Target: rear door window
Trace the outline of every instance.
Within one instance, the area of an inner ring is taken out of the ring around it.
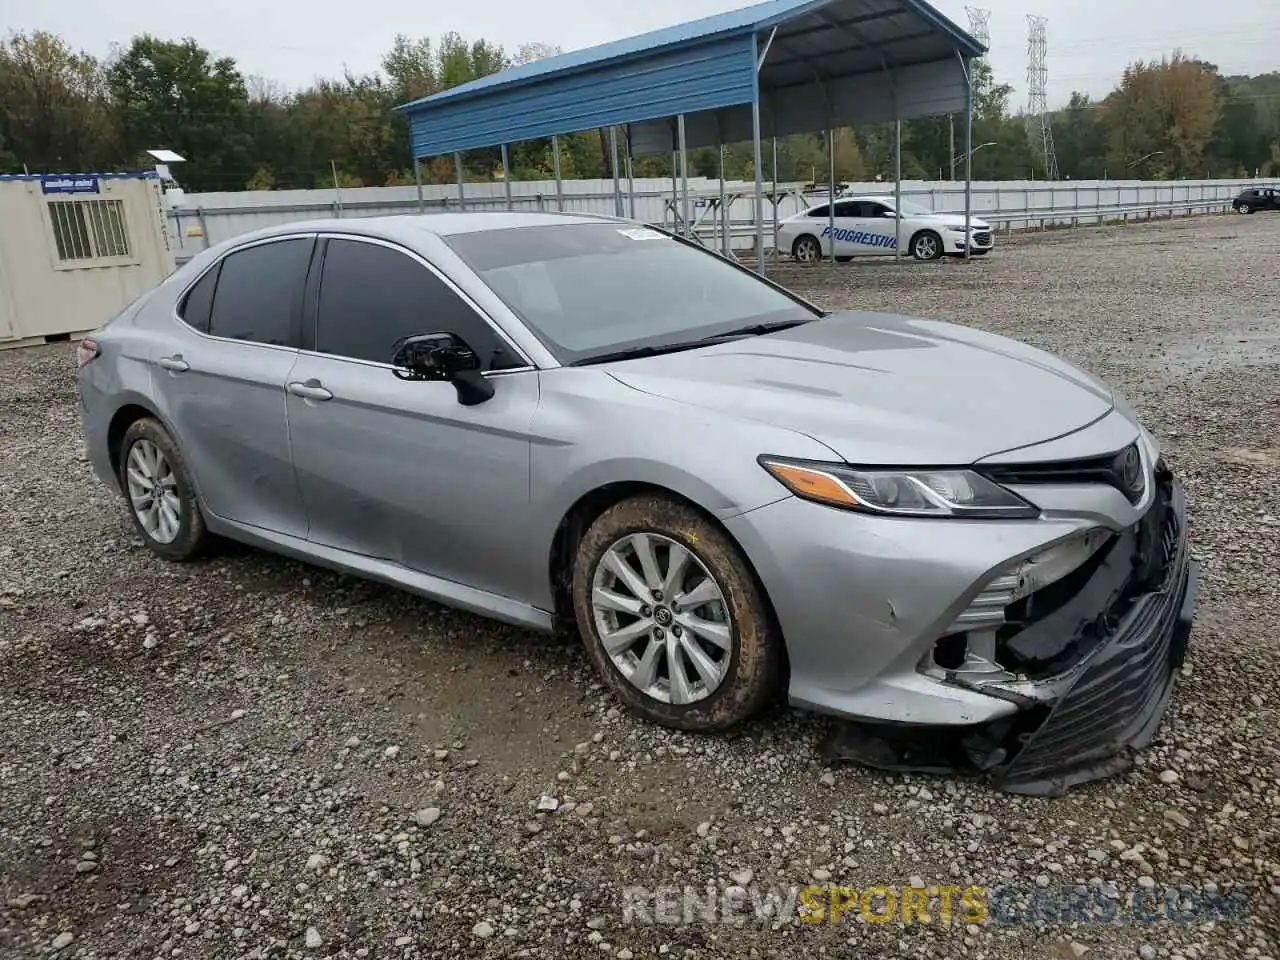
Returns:
[[[314,240],[310,238],[291,238],[256,245],[230,254],[221,263],[211,310],[209,332],[215,336],[266,344],[298,347],[301,327],[302,302]]]
[[[479,313],[429,269],[405,253],[383,245],[356,240],[329,239],[324,257],[316,330],[316,349],[319,353],[390,364],[396,342],[408,336],[447,332],[459,336],[476,352],[485,370],[524,366],[524,362]]]

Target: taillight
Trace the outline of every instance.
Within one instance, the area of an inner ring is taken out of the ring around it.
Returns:
[[[96,342],[88,338],[82,338],[77,345],[77,366],[82,367],[89,362],[99,356],[100,350]]]

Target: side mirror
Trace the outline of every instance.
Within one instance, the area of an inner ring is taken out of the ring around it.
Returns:
[[[480,359],[472,349],[459,337],[451,333],[434,333],[406,337],[394,344],[391,362],[396,376],[404,380],[447,381],[453,383],[456,389],[459,402],[465,405],[475,405],[490,399],[494,394],[494,386],[482,376]]]

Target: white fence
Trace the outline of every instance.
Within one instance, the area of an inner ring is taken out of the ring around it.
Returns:
[[[459,199],[457,185],[424,185],[420,202],[416,187],[400,187],[190,194],[171,196],[169,215],[177,260],[184,261],[207,246],[264,226],[321,218],[507,209],[508,203],[503,183],[466,184],[464,202]],[[985,181],[972,184],[971,203],[972,214],[1006,230],[1095,223],[1147,216],[1168,216],[1225,211],[1239,191],[1258,182],[1250,180],[1190,180],[1186,181]],[[618,201],[612,180],[565,180],[558,196],[554,181],[520,181],[511,183],[511,210],[615,213]],[[630,187],[622,181],[622,214],[642,221],[675,227],[682,222],[684,203],[670,179],[637,179]],[[713,244],[721,221],[719,182],[703,178],[689,178],[689,222],[704,241]],[[734,249],[750,249],[754,232],[754,183],[736,181],[725,184],[727,224]],[[805,195],[802,184],[765,184],[765,245],[771,246],[774,222],[826,198],[824,193]],[[903,181],[902,196],[941,212],[964,211],[964,183]],[[848,183],[848,193],[892,195],[892,183]]]

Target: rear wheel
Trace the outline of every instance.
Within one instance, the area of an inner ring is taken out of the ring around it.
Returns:
[[[797,238],[793,245],[792,254],[796,261],[804,263],[815,263],[822,259],[822,253],[820,243],[816,237],[806,234]]]
[[[187,560],[199,554],[211,539],[204,522],[186,464],[174,440],[157,420],[146,416],[130,425],[122,439],[119,466],[120,485],[126,499],[135,528],[149,548],[159,555],[172,560]]]
[[[573,573],[573,597],[576,618],[588,655],[605,682],[634,713],[657,724],[690,731],[724,730],[752,716],[775,693],[780,676],[782,642],[754,575],[729,535],[691,506],[658,494],[630,498],[606,510],[590,527],[576,551]]]
[[[940,236],[932,231],[926,230],[920,232],[913,236],[910,245],[910,249],[914,258],[921,261],[938,259],[943,254],[943,246]]]

